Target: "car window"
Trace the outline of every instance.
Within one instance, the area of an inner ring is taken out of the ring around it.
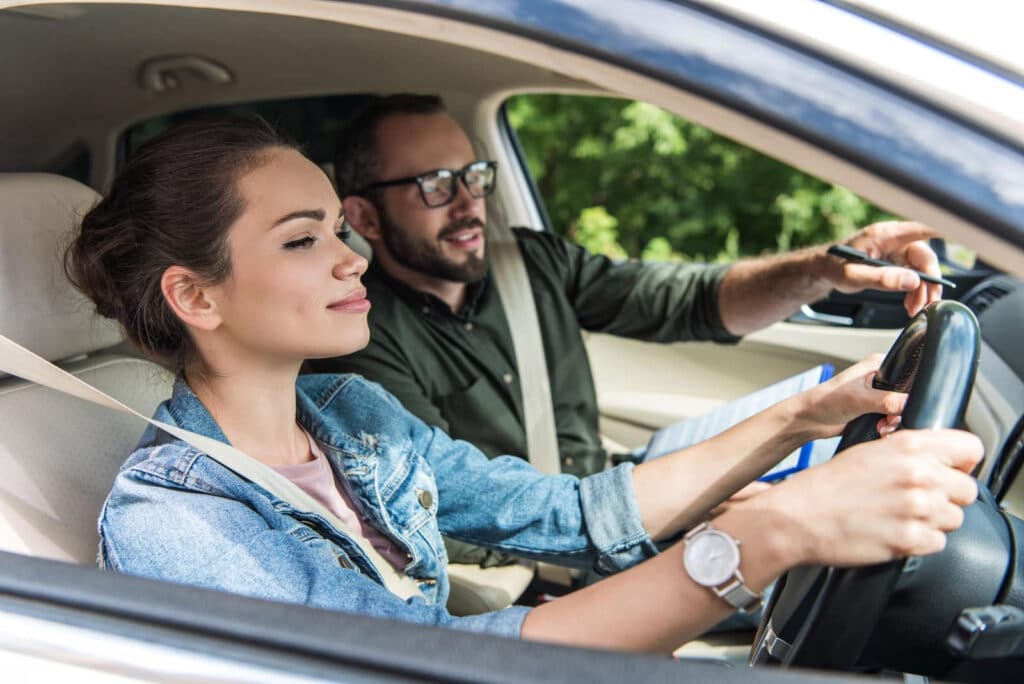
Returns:
[[[243,112],[257,113],[287,134],[301,146],[308,157],[318,164],[333,163],[336,135],[342,124],[370,96],[361,94],[346,94],[330,96],[288,99],[194,109],[161,116],[141,122],[126,129],[120,140],[121,162],[128,159],[141,144],[175,123],[199,116]]]
[[[840,186],[818,179],[648,103],[613,98],[558,94],[527,94],[509,98],[504,112],[519,142],[554,231],[598,253],[618,258],[728,262],[744,256],[787,250],[841,238],[871,222],[895,217]]]

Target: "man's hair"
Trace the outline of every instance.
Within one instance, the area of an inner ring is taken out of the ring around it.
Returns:
[[[379,123],[387,117],[398,115],[427,115],[447,112],[444,102],[438,95],[394,94],[374,98],[354,114],[341,129],[337,138],[334,163],[335,179],[338,193],[341,198],[357,193],[371,183],[377,181],[378,163],[376,149],[375,132]]]

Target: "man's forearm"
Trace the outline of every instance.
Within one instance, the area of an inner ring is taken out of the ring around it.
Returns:
[[[735,335],[745,335],[784,319],[798,311],[801,305],[827,296],[833,285],[824,277],[825,247],[818,246],[780,255],[738,261],[729,268],[719,288],[719,310],[722,323],[728,331]]]

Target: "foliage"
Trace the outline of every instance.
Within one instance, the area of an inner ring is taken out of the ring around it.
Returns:
[[[607,98],[541,94],[514,96],[507,104],[508,117],[519,137],[555,230],[594,251],[616,257],[731,261],[741,256],[791,249],[839,238],[870,222],[891,217],[844,188],[816,179],[647,103]]]

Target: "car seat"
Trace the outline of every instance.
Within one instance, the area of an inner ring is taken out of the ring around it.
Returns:
[[[43,173],[0,173],[0,333],[131,406],[145,415],[151,415],[157,404],[170,395],[173,376],[157,365],[133,355],[123,343],[118,325],[95,315],[92,304],[69,284],[63,270],[63,252],[77,223],[100,198],[95,191],[71,179]],[[97,516],[120,466],[137,443],[145,427],[140,421],[0,372],[0,546],[2,550],[90,565],[95,563],[98,545]]]

